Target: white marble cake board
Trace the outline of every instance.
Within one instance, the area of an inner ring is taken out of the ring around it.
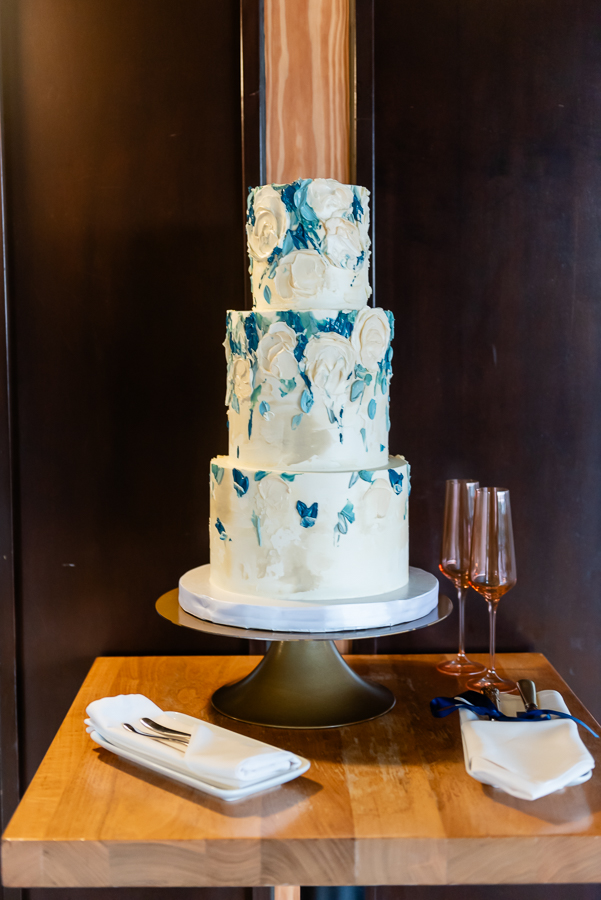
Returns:
[[[232,593],[216,587],[210,583],[210,564],[188,571],[179,580],[179,605],[192,616],[218,624],[270,631],[320,633],[386,627],[423,618],[438,605],[439,583],[435,576],[420,569],[409,567],[409,582],[401,588],[377,596],[325,601],[296,599],[288,600]]]

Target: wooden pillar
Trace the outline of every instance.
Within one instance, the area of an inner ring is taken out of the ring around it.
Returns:
[[[241,0],[242,118],[243,150],[243,214],[246,215],[246,194],[249,186],[265,183],[288,183],[300,178],[333,178],[344,183],[361,183],[372,190],[371,206],[373,222],[375,207],[373,188],[373,0]],[[337,646],[343,654],[351,651],[351,641],[338,641]],[[263,642],[251,642],[250,653],[264,652]],[[246,307],[251,307],[249,283],[246,279]],[[361,29],[361,45],[357,47],[356,34]],[[246,245],[244,245],[244,264],[247,268]]]
[[[350,179],[350,131],[349,0],[264,0],[264,34],[266,117],[266,166],[267,182],[286,183],[301,178],[328,177],[347,183]]]

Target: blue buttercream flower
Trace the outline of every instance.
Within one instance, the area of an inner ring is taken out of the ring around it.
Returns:
[[[318,504],[316,501],[309,507],[299,500],[296,505],[297,512],[298,512],[301,519],[301,526],[305,528],[309,528],[314,526],[318,513]]]
[[[402,473],[398,473],[393,469],[389,469],[388,471],[390,483],[394,491],[397,495],[401,493],[402,489],[403,477],[404,477]]]

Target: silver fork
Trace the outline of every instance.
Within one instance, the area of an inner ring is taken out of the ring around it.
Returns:
[[[156,734],[151,734],[137,730],[136,728],[129,723],[122,723],[125,730],[147,738],[169,744],[173,744],[173,743],[184,746],[177,749],[182,749],[187,746],[188,740],[179,737],[163,735],[163,736]]]

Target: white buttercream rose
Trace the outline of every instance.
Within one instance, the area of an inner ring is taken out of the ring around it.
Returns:
[[[325,252],[332,263],[337,266],[345,268],[355,268],[357,261],[363,250],[359,228],[354,223],[339,217],[333,217],[325,222],[326,235],[325,242]]]
[[[234,392],[239,400],[245,400],[251,397],[252,392],[251,369],[248,360],[244,358],[237,357],[234,362],[232,368],[233,386]]]
[[[349,340],[336,332],[327,332],[310,338],[305,349],[306,368],[305,372],[313,384],[324,391],[331,397],[342,394],[347,389],[350,377],[353,372],[357,360],[355,351]]]
[[[393,491],[388,481],[380,478],[375,480],[367,491],[364,498],[364,509],[368,522],[378,519],[385,518],[388,513],[391,501],[393,497]]]
[[[367,369],[374,370],[383,358],[390,341],[391,331],[388,319],[384,311],[379,308],[363,308],[358,313],[356,317],[351,338],[351,342],[356,351],[362,365]]]
[[[339,217],[351,213],[353,202],[353,193],[350,187],[340,183],[333,179],[323,179],[319,178],[312,180],[307,189],[307,201],[319,219],[324,222],[333,217]]]
[[[297,250],[288,254],[280,260],[275,273],[275,289],[283,300],[305,299],[313,297],[323,288],[327,270],[327,264],[319,253],[314,250]]]
[[[276,322],[271,325],[267,333],[260,339],[257,350],[257,358],[259,366],[266,375],[271,375],[278,379],[292,379],[298,374],[298,363],[294,355],[294,351],[297,343],[297,339],[295,331],[284,323]]]
[[[249,251],[253,258],[260,261],[265,261],[272,253],[275,248],[282,245],[290,224],[289,215],[279,193],[270,185],[266,185],[256,192],[253,199],[254,225],[248,222],[246,227]]]

